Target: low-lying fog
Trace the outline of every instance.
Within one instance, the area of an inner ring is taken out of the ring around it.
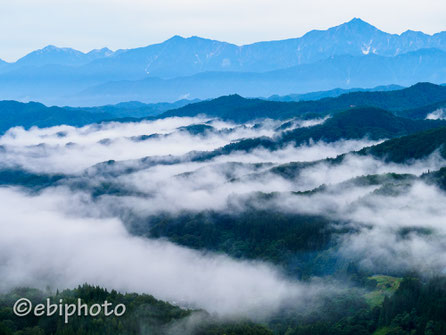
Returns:
[[[319,281],[302,282],[285,276],[272,264],[232,259],[228,256],[194,251],[163,240],[155,240],[132,236],[127,232],[120,212],[131,211],[142,217],[168,212],[213,210],[222,211],[234,210],[243,211],[245,202],[254,192],[277,193],[268,203],[258,203],[259,207],[289,212],[321,215],[356,228],[354,233],[344,236],[340,251],[365,267],[376,270],[393,268],[434,273],[446,269],[446,195],[440,190],[417,179],[409,183],[403,192],[388,195],[376,192],[380,185],[362,185],[342,183],[359,176],[392,172],[417,176],[446,165],[438,152],[422,160],[404,164],[385,163],[372,157],[349,154],[339,165],[331,165],[322,159],[358,150],[377,143],[367,139],[329,143],[313,142],[297,147],[290,146],[274,151],[264,149],[220,155],[205,161],[172,160],[171,164],[152,164],[146,167],[139,158],[160,156],[180,157],[192,151],[212,151],[239,139],[278,135],[280,122],[272,121],[241,126],[220,121],[200,118],[171,118],[137,123],[108,123],[77,128],[65,126],[25,130],[15,127],[0,138],[0,168],[14,168],[36,173],[66,173],[67,178],[36,192],[17,186],[0,187],[0,257],[1,289],[8,289],[16,286],[71,287],[86,282],[127,291],[147,292],[158,298],[205,309],[225,315],[252,315],[271,312],[290,300],[303,302],[336,289]],[[303,168],[294,177],[286,178],[270,169],[282,163],[318,161]],[[112,183],[128,191],[129,195],[106,195],[92,197],[90,190],[104,182]],[[120,169],[119,161],[127,161],[118,174],[105,174],[99,169],[84,173],[84,169],[109,160],[117,161],[116,169]],[[422,228],[424,233],[410,232],[402,238],[399,230],[409,228]],[[325,120],[295,122],[293,127],[310,126]],[[297,194],[292,192],[312,190],[324,184],[329,186],[311,194]],[[84,189],[71,187],[77,181],[83,181]],[[197,124],[206,126],[200,128],[188,127]]]

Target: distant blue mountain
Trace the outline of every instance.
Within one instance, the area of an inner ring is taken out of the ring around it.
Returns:
[[[104,103],[111,100],[115,102],[122,100],[148,100],[159,99],[169,101],[177,100],[182,97],[203,99],[238,93],[243,96],[254,97],[267,97],[273,94],[285,95],[296,92],[307,92],[329,90],[335,87],[346,89],[358,87],[372,87],[395,84],[403,86],[409,86],[421,81],[437,83],[444,83],[446,79],[446,52],[435,49],[425,49],[393,57],[387,57],[374,55],[360,56],[337,56],[311,64],[305,64],[285,69],[261,73],[227,72],[206,72],[190,76],[170,79],[148,78],[137,81],[117,81],[99,85],[88,89],[79,94],[77,98],[82,99],[87,103],[91,101],[98,101]]]
[[[70,48],[60,48],[50,45],[44,48],[34,51],[19,59],[14,65],[19,66],[35,66],[54,65],[77,66],[86,64],[96,59],[105,58],[112,56],[114,52],[107,48],[93,50],[88,53],[84,53],[80,51]]]
[[[362,110],[364,118],[373,121],[381,112],[376,113],[375,108],[384,109],[391,112],[397,116],[410,119],[425,119],[428,114],[446,104],[446,87],[429,83],[419,83],[411,87],[398,90],[355,92],[349,93],[333,98],[326,98],[315,101],[287,102],[244,98],[238,95],[223,96],[216,99],[202,101],[182,100],[172,103],[145,104],[138,102],[128,102],[111,105],[92,107],[49,107],[37,102],[22,103],[14,101],[0,101],[0,135],[12,127],[20,126],[27,129],[33,126],[44,127],[54,126],[63,124],[75,126],[83,126],[89,124],[112,120],[118,122],[138,122],[144,119],[149,119],[182,116],[193,117],[199,115],[206,115],[236,122],[243,122],[266,118],[285,120],[293,118],[321,117],[340,113],[350,117],[358,114],[341,113],[344,111],[355,111]],[[186,131],[197,132],[212,128],[204,125],[191,125]],[[418,123],[425,123],[430,129],[432,125],[444,126],[446,121],[430,121]],[[385,118],[391,122],[395,121],[395,117]],[[384,120],[385,128],[390,125]],[[335,135],[339,140],[339,135],[335,131]],[[325,132],[318,132],[319,136]]]
[[[10,64],[5,61],[1,59],[0,60],[0,73],[2,70],[3,69],[9,68],[8,67]]]
[[[0,99],[11,99],[25,101],[32,99],[51,104],[100,104],[139,99],[146,101],[177,100],[185,97],[205,99],[228,93],[237,93],[250,96],[264,96],[326,90],[337,87],[345,89],[393,84],[406,86],[419,81],[445,82],[443,57],[446,50],[446,32],[430,35],[409,30],[399,35],[386,33],[359,19],[355,19],[327,30],[313,30],[301,37],[277,41],[261,42],[243,46],[197,37],[186,38],[175,36],[162,43],[134,49],[112,51],[106,48],[85,53],[73,49],[50,46],[33,52],[13,63],[0,63]],[[417,64],[414,57],[420,57]]]
[[[300,94],[293,94],[282,96],[277,95],[273,95],[267,99],[269,100],[286,102],[295,101],[295,102],[302,101],[307,101],[318,100],[324,98],[331,98],[341,96],[339,95],[355,92],[366,92],[387,91],[400,90],[405,88],[399,85],[385,85],[372,88],[358,88],[344,89],[338,88],[330,90],[324,91],[313,92]]]
[[[119,72],[125,77],[124,73],[137,74],[142,77],[147,75],[165,78],[191,75],[199,72],[218,71],[262,72],[286,68],[302,64],[314,62],[338,55],[348,55],[357,56],[371,54],[386,56],[394,56],[426,48],[435,48],[446,51],[446,32],[430,35],[409,30],[400,35],[386,33],[358,18],[327,30],[313,30],[299,38],[288,39],[279,41],[262,42],[241,46],[198,37],[183,38],[177,35],[162,43],[129,50],[122,50],[115,54],[107,49],[96,50],[87,54],[68,48],[58,48],[51,46],[35,51],[16,62],[23,65],[46,65],[50,64],[69,65],[82,65],[93,62],[87,66],[88,71],[95,71]]]
[[[126,121],[127,119],[156,116],[168,110],[182,107],[186,105],[197,101],[182,100],[171,104],[167,103],[149,104],[145,104],[138,102],[128,102],[112,105],[85,108],[63,107],[48,107],[40,103],[33,102],[25,103],[14,101],[0,101],[0,136],[10,128],[20,126],[26,129],[34,126],[41,127],[48,127],[62,125],[82,126],[93,123],[99,123],[103,121],[119,119],[121,121]]]
[[[224,96],[214,99],[186,105],[177,109],[169,110],[159,116],[161,117],[184,116],[193,117],[199,115],[205,115],[233,121],[242,122],[250,121],[261,118],[281,119],[285,120],[295,117],[318,116],[324,116],[345,111],[371,107],[390,111],[401,117],[416,119],[424,119],[431,110],[432,104],[443,105],[446,101],[446,87],[429,83],[418,83],[410,87],[399,90],[348,93],[334,98],[326,98],[314,101],[287,102],[273,101],[258,99],[247,99],[237,95]]]

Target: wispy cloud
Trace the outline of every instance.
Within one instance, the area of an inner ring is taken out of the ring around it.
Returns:
[[[325,294],[334,287],[302,282],[284,276],[279,269],[270,264],[237,260],[224,256],[190,250],[167,241],[131,236],[126,229],[126,212],[145,220],[162,212],[173,214],[183,211],[243,211],[246,204],[292,213],[324,216],[331,222],[352,228],[351,232],[340,237],[338,253],[369,269],[400,271],[410,270],[437,273],[446,268],[446,233],[444,225],[446,194],[435,187],[414,179],[429,169],[434,170],[445,165],[445,161],[437,152],[423,159],[402,164],[386,163],[375,158],[350,154],[335,164],[322,160],[376,143],[368,140],[340,141],[328,144],[320,142],[272,151],[257,149],[248,153],[236,152],[204,161],[178,159],[190,151],[212,150],[245,137],[273,136],[280,122],[268,121],[262,124],[241,126],[214,120],[195,118],[174,118],[148,122],[123,124],[114,123],[76,128],[63,126],[44,129],[13,129],[0,138],[2,166],[15,167],[40,173],[59,172],[68,174],[69,178],[32,196],[23,188],[0,187],[0,268],[3,289],[18,285],[68,287],[87,282],[121,290],[152,293],[158,298],[205,309],[225,315],[252,315],[271,312],[290,301],[302,301]],[[382,192],[380,183],[355,183],[352,178],[373,174],[390,173],[413,174],[400,191],[393,180],[388,185],[394,192]],[[300,168],[294,177],[277,175],[272,168],[288,162],[314,162]],[[99,167],[85,172],[85,168],[110,159],[121,161],[112,166],[121,173],[107,174]],[[92,196],[91,192],[100,189],[106,184],[128,192]],[[195,135],[182,127],[205,123],[213,127]],[[170,157],[172,164],[157,164],[155,157],[159,155]],[[275,193],[269,200],[257,200],[256,192]],[[309,194],[293,193],[317,188],[322,185],[327,186]],[[136,139],[141,135],[160,135]]]

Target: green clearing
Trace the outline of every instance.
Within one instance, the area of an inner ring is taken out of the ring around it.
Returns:
[[[366,294],[365,298],[368,304],[372,307],[378,306],[382,304],[384,300],[385,296],[390,296],[398,289],[401,282],[402,278],[395,277],[382,275],[373,275],[375,276],[368,277],[368,279],[376,282],[376,287],[373,291]]]

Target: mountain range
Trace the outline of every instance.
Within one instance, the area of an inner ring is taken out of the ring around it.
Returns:
[[[194,36],[189,38],[175,36],[164,42],[134,49],[112,51],[106,48],[94,50],[84,53],[73,49],[50,46],[34,51],[13,63],[0,62],[0,98],[24,101],[35,100],[48,104],[67,105],[92,105],[116,103],[131,100],[147,102],[174,101],[182,98],[205,99],[233,93],[249,96],[285,95],[338,88],[370,87],[394,84],[408,86],[420,81],[446,83],[446,31],[431,35],[409,30],[399,35],[386,33],[356,17],[350,21],[327,30],[313,30],[301,37],[277,41],[262,42],[241,46]]]
[[[128,118],[152,117],[160,114],[168,110],[175,109],[194,102],[195,101],[181,100],[171,104],[167,103],[150,104],[146,104],[138,102],[131,102],[95,107],[73,108],[75,107],[58,107],[56,106],[48,107],[40,103],[33,102],[25,103],[14,101],[0,101],[0,135],[12,127],[20,126],[26,129],[33,127],[49,127],[61,125],[67,125],[79,127],[89,124],[118,119],[124,123]]]
[[[287,119],[295,117],[304,118],[317,116],[321,117],[359,107],[373,107],[388,110],[399,116],[415,119],[425,119],[428,114],[446,105],[446,87],[429,83],[419,83],[408,88],[388,91],[354,92],[343,94],[337,97],[319,99],[321,100],[291,102],[269,101],[261,99],[247,99],[237,95],[223,96],[216,99],[186,105],[182,107],[164,112],[160,117],[186,116],[190,117],[200,115],[205,115],[238,122],[246,122],[262,118],[281,119]]]
[[[102,103],[115,103],[125,100],[163,100],[170,101],[182,98],[193,98],[204,99],[233,94],[251,97],[278,94],[284,95],[295,92],[309,92],[321,90],[329,90],[333,88],[370,87],[395,84],[409,86],[418,82],[426,81],[436,83],[446,82],[446,52],[435,49],[423,49],[394,57],[387,57],[374,55],[358,56],[339,56],[312,63],[279,70],[258,73],[250,72],[204,72],[190,76],[165,79],[151,77],[135,81],[115,81],[93,86],[81,92],[76,97],[86,99],[87,104],[96,101]]]
[[[261,72],[281,69],[314,62],[339,55],[347,55],[358,56],[372,54],[390,57],[421,49],[435,48],[446,51],[446,31],[432,35],[409,30],[399,35],[384,32],[357,17],[348,22],[326,30],[312,30],[301,37],[276,41],[260,42],[242,46],[194,36],[189,38],[175,36],[162,43],[134,49],[112,51],[107,48],[99,49],[85,53],[69,48],[58,48],[51,45],[20,58],[14,65],[26,66],[63,65],[68,66],[89,64],[88,69],[107,68],[108,72],[123,72],[128,69],[135,74],[143,76],[147,74],[163,78],[192,75],[200,72],[219,71]]]
[[[343,94],[336,97],[328,97],[317,100],[305,101],[274,101],[255,98],[250,99],[235,95],[223,96],[212,100],[200,101],[182,100],[172,103],[145,104],[138,102],[132,102],[94,107],[48,107],[40,103],[23,103],[15,101],[0,101],[0,135],[12,127],[21,126],[27,129],[33,126],[44,127],[54,126],[63,124],[75,126],[79,126],[113,120],[120,122],[137,122],[148,119],[172,117],[193,117],[202,115],[238,123],[250,122],[266,118],[286,121],[295,118],[303,119],[312,118],[320,118],[359,108],[370,108],[381,109],[391,112],[396,116],[414,120],[424,120],[433,112],[446,108],[446,87],[429,83],[419,83],[408,88],[377,91],[356,91]]]

